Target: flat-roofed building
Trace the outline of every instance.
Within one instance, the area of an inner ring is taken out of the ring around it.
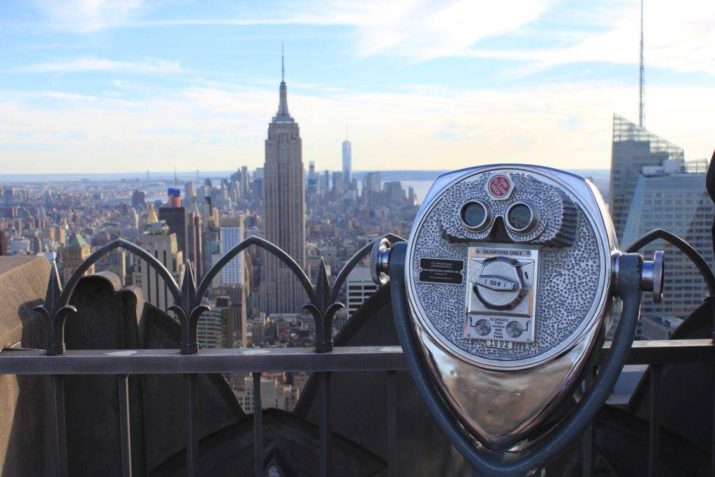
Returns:
[[[373,282],[368,266],[360,265],[353,269],[346,280],[346,302],[347,314],[349,318],[373,293],[377,292],[378,286]]]

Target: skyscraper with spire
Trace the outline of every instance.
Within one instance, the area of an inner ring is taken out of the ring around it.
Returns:
[[[305,192],[304,169],[302,158],[302,143],[298,124],[289,113],[287,101],[287,90],[285,79],[284,57],[282,54],[282,77],[278,110],[268,127],[268,136],[265,142],[264,189],[265,224],[266,238],[287,252],[304,270],[306,267],[305,234]],[[289,313],[298,312],[307,301],[302,286],[293,274],[272,255],[266,253],[261,282],[261,308],[268,313]]]
[[[644,169],[661,166],[666,161],[684,162],[684,153],[683,149],[652,133],[645,128],[645,107],[644,32],[644,13],[643,0],[640,2],[640,27],[639,86],[638,125],[614,113],[613,122],[612,156],[611,162],[608,200],[611,214],[618,237],[622,242],[637,183]]]
[[[628,246],[648,231],[660,227],[683,238],[697,249],[710,265],[714,262],[710,234],[711,219],[715,211],[704,187],[707,161],[685,161],[685,154],[682,148],[653,133],[645,128],[644,79],[643,4],[641,0],[639,91],[638,122],[632,122],[616,114],[613,119],[612,155],[610,173],[609,206],[618,238],[622,246]],[[669,243],[658,241],[645,247],[641,252],[648,257],[656,250],[665,250],[665,267],[671,277],[678,277],[668,288],[662,304],[642,303],[640,332],[645,339],[660,339],[702,302],[708,291],[699,274],[688,258]]]
[[[351,176],[352,164],[351,142],[348,139],[346,129],[346,137],[342,144],[342,169],[343,173],[344,189],[348,190],[350,186],[352,178]]]

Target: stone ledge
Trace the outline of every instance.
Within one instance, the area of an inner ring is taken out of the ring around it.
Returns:
[[[24,347],[39,347],[44,348],[46,344],[46,323],[40,322],[41,318],[33,311],[34,307],[42,303],[44,299],[49,276],[50,264],[45,257],[0,257],[0,346],[9,347],[20,343]]]

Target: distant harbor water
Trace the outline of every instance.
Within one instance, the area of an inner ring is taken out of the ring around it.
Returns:
[[[174,172],[147,172],[117,173],[87,173],[31,174],[0,174],[0,183],[57,182],[98,181],[140,181],[165,182],[174,181]],[[435,178],[445,171],[405,170],[384,170],[380,172],[381,182],[400,180],[406,192],[408,187],[413,187],[417,196],[417,203],[421,204]],[[189,172],[177,172],[177,179],[180,183],[208,179],[219,181],[237,171],[223,171]],[[608,191],[609,169],[590,169],[588,170],[573,170],[572,172],[591,178],[605,197]],[[360,188],[360,182],[367,171],[355,171],[353,175],[358,181],[358,187]]]
[[[417,197],[417,204],[421,204],[434,181],[432,180],[407,180],[402,182],[403,187],[407,193],[408,187],[413,188]]]

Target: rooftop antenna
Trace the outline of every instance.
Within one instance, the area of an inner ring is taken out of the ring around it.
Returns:
[[[175,165],[174,167],[174,186],[177,187],[178,185],[177,169]]]
[[[639,81],[639,127],[644,128],[645,111],[644,110],[644,90],[645,86],[644,69],[644,0],[641,0],[640,5],[640,58]]]
[[[348,128],[346,124],[345,127],[345,140],[348,140]]]
[[[281,68],[282,78],[282,82],[284,82],[285,73],[284,62],[284,45],[282,41],[281,48]]]

